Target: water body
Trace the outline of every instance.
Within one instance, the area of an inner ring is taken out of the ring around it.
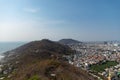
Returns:
[[[14,49],[20,46],[21,46],[27,42],[0,42],[0,59],[4,57],[2,54],[7,51]]]

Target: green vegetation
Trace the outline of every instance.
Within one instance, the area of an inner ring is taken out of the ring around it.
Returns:
[[[27,80],[41,80],[38,75],[35,75],[33,76],[29,79]]]
[[[118,64],[116,61],[105,61],[107,62],[97,64],[91,65],[90,68],[91,70],[97,72],[101,72],[105,70],[103,69],[110,68],[112,66],[114,66]]]

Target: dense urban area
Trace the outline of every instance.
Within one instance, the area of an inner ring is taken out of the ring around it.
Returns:
[[[74,50],[76,51],[74,56],[73,58],[69,57],[68,56],[69,62],[69,63],[77,67],[79,67],[86,70],[92,75],[96,77],[100,80],[104,80],[103,79],[102,77],[107,78],[109,80],[120,80],[120,43],[118,42],[111,41],[107,42],[108,41],[104,42],[92,42],[82,43],[70,44],[66,44],[69,46]]]

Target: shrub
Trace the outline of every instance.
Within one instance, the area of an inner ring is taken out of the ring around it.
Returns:
[[[38,75],[35,75],[33,76],[29,79],[27,80],[41,80]]]

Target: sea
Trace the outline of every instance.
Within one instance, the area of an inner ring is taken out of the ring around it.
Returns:
[[[21,46],[27,42],[0,42],[0,59],[1,59],[5,56],[3,54],[6,52],[16,48],[20,46]]]

